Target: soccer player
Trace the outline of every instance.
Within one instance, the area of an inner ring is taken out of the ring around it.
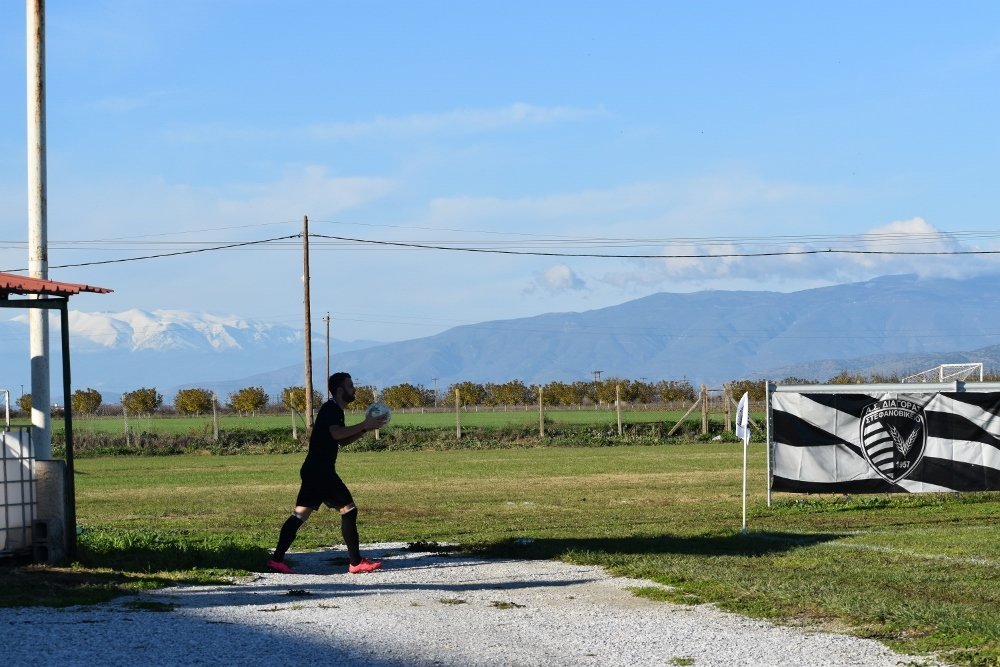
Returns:
[[[268,568],[278,573],[295,574],[284,561],[285,554],[295,539],[298,529],[321,504],[338,509],[341,516],[341,528],[350,563],[348,570],[352,574],[372,572],[380,568],[383,563],[363,558],[360,553],[357,520],[358,511],[350,491],[334,470],[339,447],[356,441],[366,433],[383,426],[388,417],[366,417],[363,422],[349,427],[345,425],[344,408],[355,400],[355,390],[352,378],[348,373],[340,372],[331,375],[328,382],[331,398],[321,406],[311,433],[308,453],[300,470],[301,484],[294,511],[281,528],[277,545],[272,557],[267,563]]]

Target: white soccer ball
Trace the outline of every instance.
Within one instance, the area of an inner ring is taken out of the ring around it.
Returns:
[[[372,404],[366,409],[366,417],[384,418],[384,423],[388,424],[391,418],[391,409],[384,403],[379,401]]]

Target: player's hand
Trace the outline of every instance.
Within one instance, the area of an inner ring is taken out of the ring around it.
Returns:
[[[366,416],[364,423],[365,430],[369,431],[378,429],[385,425],[389,417],[384,415],[379,417],[371,416]]]

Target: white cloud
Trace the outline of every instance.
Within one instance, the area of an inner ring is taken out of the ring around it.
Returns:
[[[213,143],[227,141],[289,141],[328,142],[380,138],[401,139],[441,134],[462,134],[490,132],[511,128],[536,126],[579,121],[606,115],[604,110],[560,106],[543,107],[517,102],[504,107],[488,109],[462,109],[438,113],[413,114],[402,116],[377,116],[371,119],[352,122],[317,123],[293,128],[268,128],[227,123],[177,124],[164,131],[168,140],[186,143]]]
[[[662,248],[663,259],[636,262],[637,268],[609,273],[602,277],[603,281],[619,288],[637,284],[651,287],[684,283],[698,288],[751,283],[800,287],[804,282],[832,283],[862,280],[881,275],[911,273],[927,277],[958,278],[1000,270],[1000,262],[995,255],[914,254],[982,250],[986,247],[965,245],[954,236],[937,229],[920,217],[907,220],[894,221],[857,235],[793,242],[769,241],[765,244],[667,244]],[[746,256],[750,253],[801,253],[773,256]],[[857,253],[829,252],[854,249]]]
[[[563,223],[573,230],[572,235],[589,234],[607,236],[617,234],[665,238],[665,230],[681,230],[683,236],[707,236],[710,229],[718,236],[734,229],[745,230],[749,219],[788,209],[815,208],[852,197],[853,193],[838,187],[820,187],[793,183],[764,181],[752,176],[733,174],[722,174],[682,180],[634,182],[606,188],[539,196],[506,199],[487,196],[457,196],[432,199],[428,213],[428,223],[449,226],[539,229],[539,223]]]
[[[325,167],[309,165],[289,169],[275,180],[256,182],[233,182],[212,186],[194,186],[153,179],[137,182],[119,179],[70,188],[65,187],[50,195],[50,241],[85,238],[92,240],[113,237],[137,237],[146,234],[173,234],[224,227],[284,221],[301,222],[303,214],[315,218],[329,217],[383,198],[395,188],[395,183],[387,179],[331,176]]]
[[[394,189],[395,184],[389,179],[350,177],[331,177],[325,167],[309,166],[288,172],[282,179],[269,183],[235,185],[216,193],[217,209],[228,217],[282,220],[287,218],[290,213],[308,214],[312,217],[332,216],[382,198]]]
[[[586,282],[568,266],[564,264],[559,264],[549,268],[536,276],[526,292],[531,293],[542,290],[550,294],[555,294],[573,291],[582,291],[586,289]]]
[[[126,113],[146,108],[152,105],[159,99],[167,95],[166,91],[157,90],[123,95],[110,96],[95,100],[87,105],[90,109],[117,114]]]
[[[490,109],[463,109],[434,114],[416,114],[405,116],[379,116],[371,120],[349,123],[340,122],[314,125],[306,129],[310,138],[318,140],[339,140],[391,136],[418,136],[440,133],[463,133],[491,131],[512,127],[538,125],[576,121],[604,115],[603,110],[566,107],[544,107],[518,102],[505,107]]]

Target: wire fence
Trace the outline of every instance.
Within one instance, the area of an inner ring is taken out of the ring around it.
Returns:
[[[112,435],[126,440],[132,436],[146,433],[184,435],[198,437],[211,436],[220,431],[242,430],[247,431],[286,430],[292,433],[301,433],[307,428],[304,413],[272,408],[257,413],[243,414],[227,409],[200,415],[181,415],[172,409],[160,409],[153,413],[139,415],[125,414],[118,405],[103,406],[94,414],[73,413],[73,430],[76,435]],[[551,423],[582,424],[603,424],[615,422],[619,417],[630,422],[677,422],[683,417],[694,422],[705,417],[714,423],[723,422],[734,410],[731,399],[721,392],[706,392],[704,396],[691,400],[650,403],[582,403],[573,405],[543,406],[544,419]],[[537,423],[540,417],[538,404],[498,405],[450,405],[441,404],[437,406],[394,408],[393,425],[437,427],[448,427],[458,416],[466,426],[498,426]],[[54,438],[59,441],[64,429],[63,415],[61,410],[54,412],[52,423]],[[348,423],[360,421],[365,413],[361,408],[347,412]],[[11,419],[15,425],[30,426],[27,415],[16,412]],[[752,411],[763,411],[764,405],[751,403]],[[705,407],[699,405],[700,399],[705,401]]]

